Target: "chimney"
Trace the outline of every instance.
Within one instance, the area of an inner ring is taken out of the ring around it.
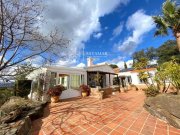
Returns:
[[[93,59],[91,58],[87,58],[87,65],[88,67],[93,66]]]

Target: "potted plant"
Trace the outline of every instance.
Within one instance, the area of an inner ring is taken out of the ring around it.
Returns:
[[[84,84],[80,86],[81,94],[82,92],[82,97],[84,97],[89,96],[90,92],[90,88],[86,85],[84,85]]]
[[[49,89],[47,93],[47,94],[51,96],[51,102],[55,103],[59,101],[60,96],[63,90],[65,89],[64,86],[60,85],[56,85],[58,86],[55,86]]]

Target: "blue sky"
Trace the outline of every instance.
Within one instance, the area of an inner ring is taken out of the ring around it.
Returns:
[[[61,59],[56,62],[60,65],[67,66],[78,66],[80,67],[86,65],[86,58],[90,56],[94,58],[94,62],[95,64],[104,62],[116,64],[122,69],[123,61],[127,61],[128,65],[132,62],[131,58],[131,54],[136,51],[152,46],[157,47],[169,39],[174,39],[172,35],[165,37],[154,37],[155,25],[152,20],[151,16],[161,14],[161,7],[164,0],[98,0],[94,0],[90,1],[86,0],[73,1],[57,0],[53,0],[53,3],[47,3],[50,11],[46,12],[46,21],[58,26],[71,41],[67,51],[68,55],[66,59]],[[101,55],[96,53],[107,53],[107,55]],[[52,28],[49,25],[45,27]],[[63,5],[59,3],[63,1]]]

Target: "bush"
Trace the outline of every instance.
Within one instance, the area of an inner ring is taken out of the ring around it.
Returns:
[[[7,89],[0,89],[0,106],[5,102],[12,96],[13,96],[13,92],[14,94],[13,90]]]
[[[151,86],[146,89],[144,89],[145,93],[146,96],[149,97],[154,97],[160,93],[158,89],[156,87],[152,86]]]
[[[88,86],[83,84],[83,85],[80,86],[80,90],[83,92],[88,92],[90,90]]]
[[[38,107],[41,107],[43,105],[42,102],[34,101],[19,97],[15,96],[13,96],[9,98],[10,99],[6,101],[0,108],[0,124],[2,121],[3,123],[6,118],[9,119],[10,117],[10,120],[14,121],[16,119],[11,119],[11,116],[13,117],[15,116],[17,118],[21,118],[27,116],[25,115],[30,115],[30,113],[35,112],[32,110]],[[14,113],[17,111],[18,111],[18,114]],[[11,115],[12,113],[14,115]]]
[[[163,85],[164,87],[163,92],[167,92],[169,88],[170,87],[166,86],[166,82],[165,84],[166,80],[167,80],[176,88],[177,92],[178,95],[180,88],[180,74],[179,76],[180,70],[180,64],[178,63],[177,63],[176,59],[173,58],[173,60],[169,62],[166,62],[162,64],[157,68],[158,72],[156,73],[155,80],[156,81],[158,85]]]
[[[47,94],[51,96],[60,96],[63,90],[65,90],[65,87],[61,85],[56,85],[58,86],[55,86],[51,88],[47,91]]]
[[[25,97],[27,97],[30,92],[31,88],[31,82],[33,81],[29,80],[18,80],[16,86],[16,96]]]
[[[80,88],[81,92],[87,92],[88,95],[90,95],[90,88],[86,85],[82,84],[79,88]]]

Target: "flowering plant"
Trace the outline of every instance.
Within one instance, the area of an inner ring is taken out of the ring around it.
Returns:
[[[80,87],[80,90],[83,92],[87,92],[89,96],[90,91],[90,88],[86,85],[82,84]]]
[[[63,90],[65,90],[64,86],[60,85],[56,85],[58,86],[55,86],[51,88],[47,91],[47,94],[51,96],[60,96]]]

